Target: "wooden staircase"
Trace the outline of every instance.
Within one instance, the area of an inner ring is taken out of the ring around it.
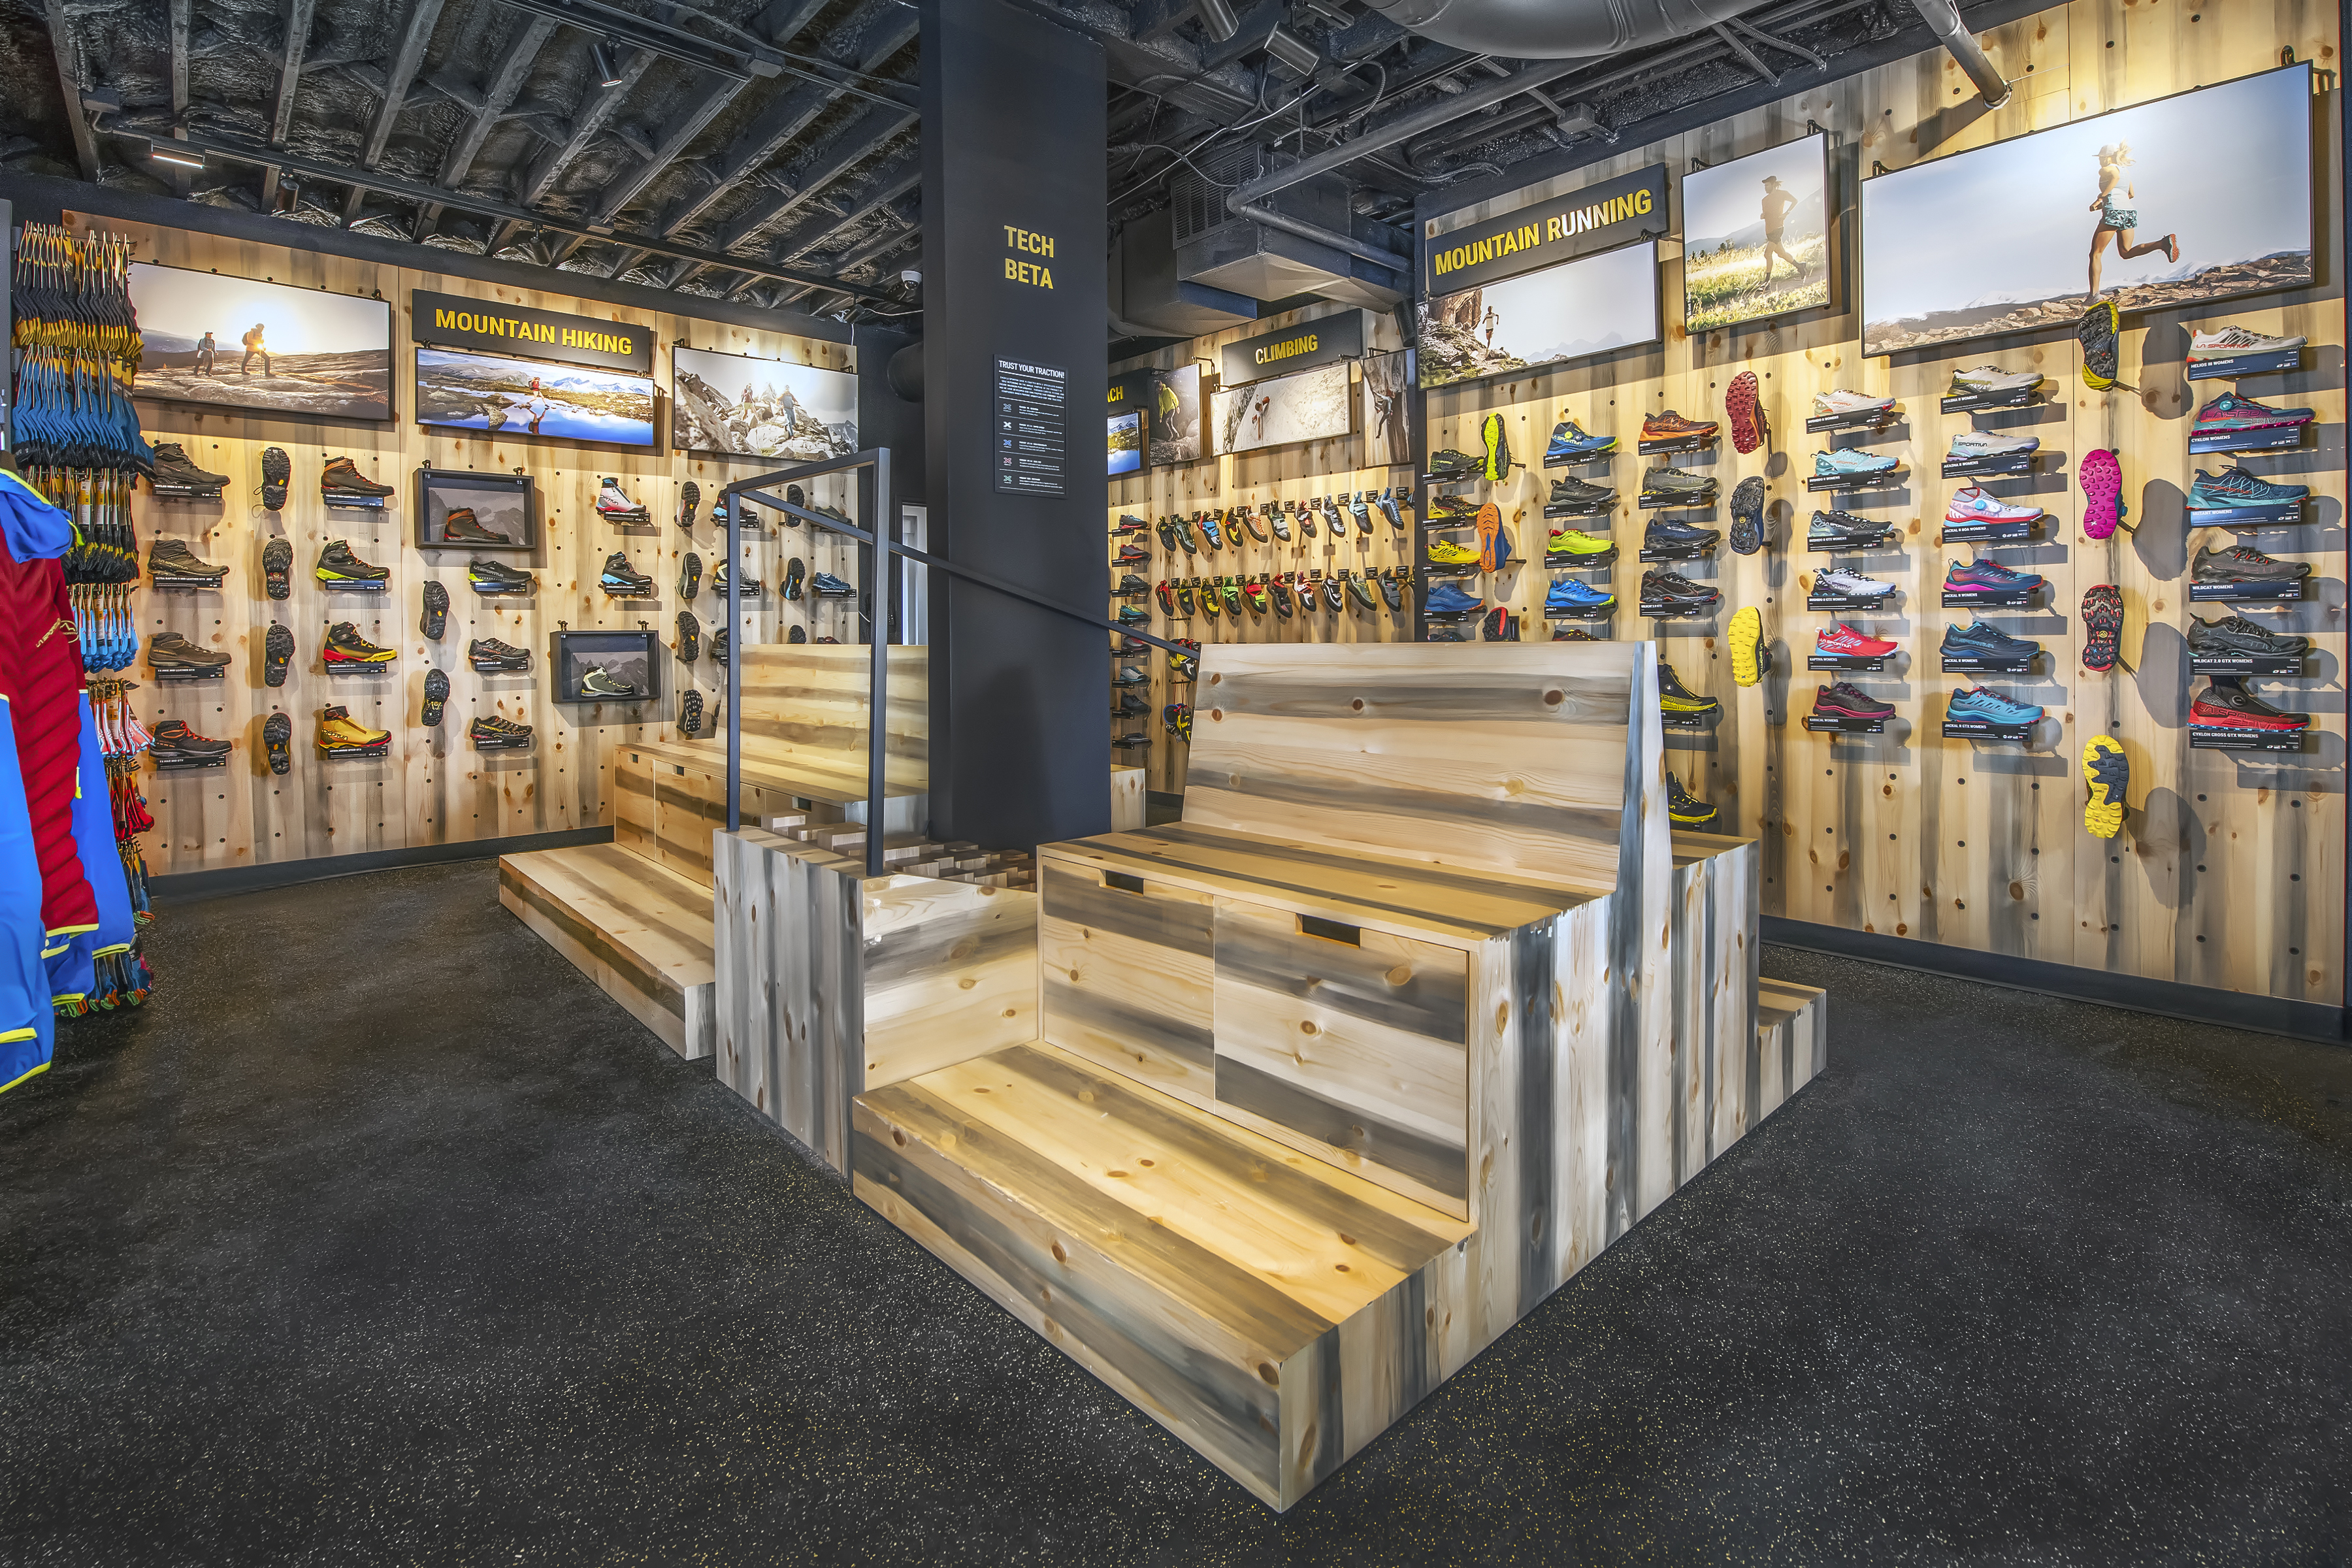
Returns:
[[[1030,892],[993,893],[992,935],[899,926],[914,943],[879,959],[908,879],[871,879],[817,843],[750,833],[719,842],[721,1059],[748,1063],[741,1090],[812,1143],[880,1213],[1274,1508],[1287,1508],[1787,1100],[1826,1059],[1820,994],[1757,981],[1756,844],[1669,832],[1651,645],[1217,647],[1204,649],[1183,822],[1040,847]],[[1034,910],[1036,1037],[1001,1032],[1027,1016],[1007,1005],[1006,910]],[[930,1029],[874,1037],[858,1014],[897,986],[921,990]],[[988,995],[960,1029],[940,999]]]

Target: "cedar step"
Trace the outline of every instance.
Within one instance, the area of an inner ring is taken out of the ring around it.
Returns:
[[[714,1012],[713,907],[712,889],[617,844],[598,844],[505,856],[499,861],[500,902],[685,1058],[709,1057],[715,1048]]]
[[[852,1169],[856,1193],[1003,1306],[1272,1506],[1285,1509],[1438,1381],[1423,1370],[1423,1300],[1436,1301],[1427,1273],[1475,1228],[1044,1043],[1009,1048],[869,1091],[855,1100]],[[1364,1395],[1376,1384],[1388,1397],[1376,1413]]]

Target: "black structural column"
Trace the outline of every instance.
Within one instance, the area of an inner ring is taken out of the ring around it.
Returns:
[[[921,0],[924,401],[929,518],[935,552],[1078,610],[1107,614],[1103,406],[1108,384],[1105,60],[1098,44],[998,0]],[[1010,849],[1108,830],[1108,634],[937,572],[931,575],[931,811],[935,834]]]

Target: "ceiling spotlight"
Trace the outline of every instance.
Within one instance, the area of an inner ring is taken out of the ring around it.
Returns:
[[[203,153],[172,140],[159,138],[151,142],[149,152],[152,161],[177,167],[193,170],[203,170],[205,166],[205,158]]]
[[[1239,31],[1239,20],[1229,0],[1196,0],[1198,19],[1203,31],[1212,41],[1222,43],[1230,40]]]
[[[624,79],[612,48],[602,39],[591,43],[592,62],[599,87],[609,89],[622,85]]]
[[[1311,79],[1322,62],[1322,57],[1310,46],[1276,24],[1270,28],[1264,47],[1277,70],[1296,79]]]

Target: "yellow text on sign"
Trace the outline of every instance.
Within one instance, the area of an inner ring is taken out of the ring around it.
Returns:
[[[1003,226],[1007,248],[1051,259],[1055,254],[1054,237],[1007,225]],[[1007,279],[1048,289],[1054,289],[1050,267],[1009,256],[1004,258],[1004,275]]]

